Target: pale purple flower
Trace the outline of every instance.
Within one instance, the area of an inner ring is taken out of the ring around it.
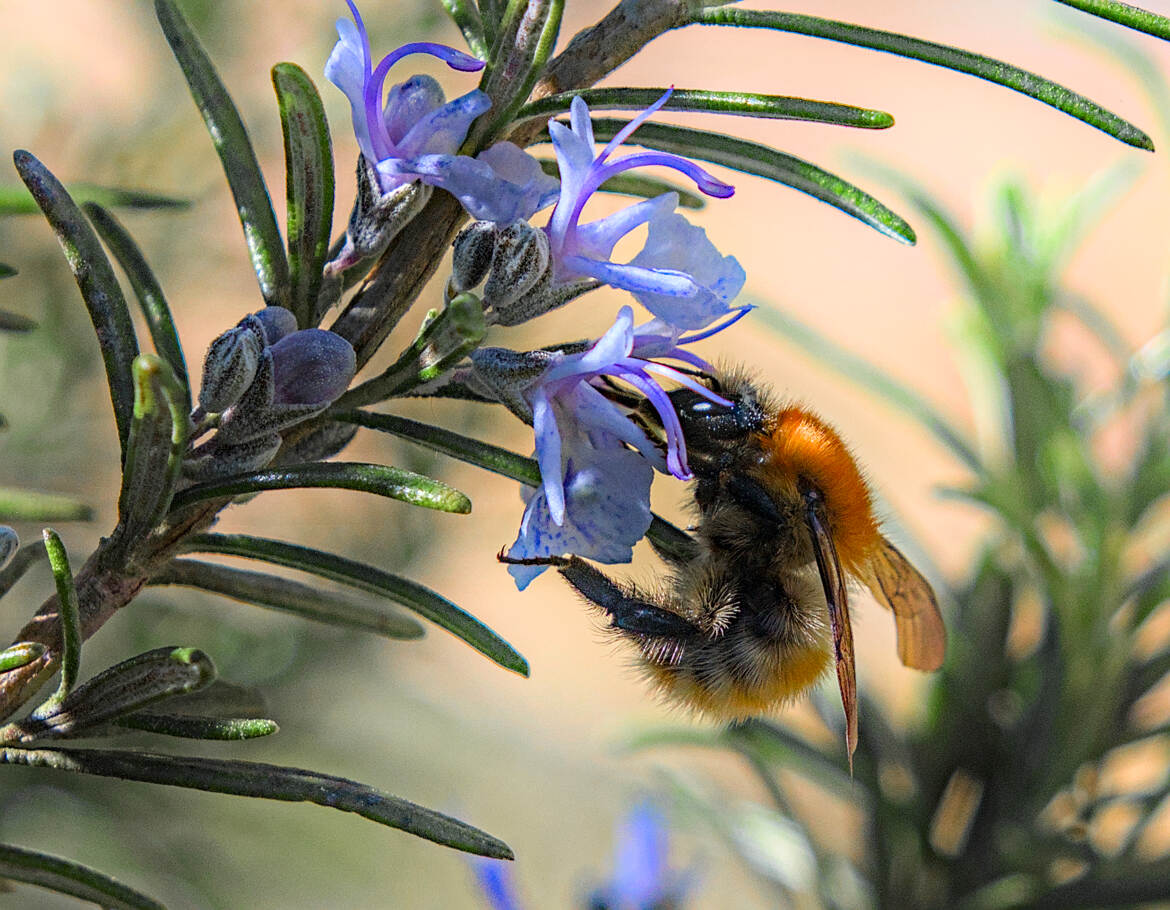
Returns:
[[[325,66],[325,76],[345,94],[351,103],[353,128],[363,157],[377,170],[383,194],[420,178],[416,175],[399,173],[395,167],[400,160],[435,155],[453,157],[474,119],[489,109],[492,103],[486,94],[476,89],[448,103],[437,81],[421,74],[391,87],[383,102],[383,88],[387,71],[397,62],[410,54],[425,53],[439,58],[455,69],[470,72],[482,69],[485,63],[448,46],[429,42],[409,43],[398,48],[374,66],[365,24],[352,0],[346,0],[354,20],[338,19],[337,28],[339,38]]]
[[[529,217],[556,201],[559,189],[558,178],[545,174],[538,161],[513,143],[504,141],[496,143],[475,157],[442,155],[426,155],[396,162],[390,166],[394,172],[406,176],[413,176],[433,185],[439,186],[458,199],[473,219],[506,225]]]
[[[710,365],[680,347],[720,330],[743,314],[704,334],[690,337],[658,320],[634,329],[632,308],[623,306],[613,326],[590,347],[576,354],[551,353],[547,366],[521,394],[531,409],[541,486],[530,493],[517,540],[506,554],[515,559],[541,558],[572,553],[604,563],[629,562],[633,546],[650,526],[649,490],[655,468],[683,479],[691,479],[681,425],[661,380],[667,379],[723,405],[728,403],[688,374],[649,358],[671,358],[705,371]],[[655,411],[663,429],[665,453],[631,417],[629,411],[602,393],[607,379],[619,381],[639,392]],[[521,590],[547,567],[538,565],[509,565],[509,570]]]
[[[721,255],[702,231],[674,213],[678,203],[677,194],[669,193],[633,205],[595,222],[579,223],[586,202],[606,180],[626,170],[647,165],[674,168],[692,179],[702,193],[721,198],[731,196],[735,190],[691,161],[665,152],[639,152],[610,161],[613,151],[670,98],[670,91],[628,124],[596,156],[589,110],[579,97],[572,100],[569,128],[551,119],[548,127],[558,162],[561,184],[560,195],[547,227],[555,286],[591,279],[630,291],[650,312],[683,329],[699,329],[732,310],[730,303],[744,285],[745,273],[733,257]],[[616,242],[643,224],[650,224],[646,247],[629,263],[617,263],[610,260]]]

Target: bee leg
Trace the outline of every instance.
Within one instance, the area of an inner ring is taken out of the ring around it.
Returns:
[[[653,602],[637,596],[624,588],[587,562],[576,557],[569,557],[558,571],[581,595],[607,613],[613,626],[626,632],[661,638],[682,640],[701,635],[700,630],[681,616]]]
[[[783,518],[775,502],[764,487],[756,481],[740,472],[729,476],[725,486],[726,492],[735,503],[763,521],[778,528],[783,522]]]

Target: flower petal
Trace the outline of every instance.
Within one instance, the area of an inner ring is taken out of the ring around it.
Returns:
[[[646,533],[652,519],[649,503],[649,492],[654,470],[637,454],[621,447],[601,449],[581,449],[568,461],[564,476],[566,503],[565,520],[560,524],[554,523],[543,490],[532,497],[526,510],[519,536],[507,553],[514,558],[539,558],[572,553],[607,564],[631,561],[633,545]],[[548,567],[511,565],[509,570],[521,590]]]

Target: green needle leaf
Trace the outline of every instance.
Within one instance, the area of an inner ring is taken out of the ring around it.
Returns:
[[[915,232],[906,221],[877,200],[851,183],[808,162],[766,146],[716,133],[656,123],[645,123],[625,142],[700,159],[779,182],[835,207],[889,237],[911,244],[916,242]],[[608,142],[628,121],[598,118],[593,121],[595,139]]]
[[[188,208],[191,204],[189,199],[140,191],[103,187],[85,183],[73,183],[68,188],[69,195],[79,204],[95,203],[108,208],[125,208],[143,210],[166,208]],[[0,215],[34,214],[39,211],[37,203],[23,187],[11,186],[0,186]]]
[[[47,703],[32,713],[30,717],[0,730],[0,741],[11,744],[82,735],[123,716],[140,710],[152,704],[199,690],[214,681],[217,672],[210,658],[196,648],[178,648],[171,646],[145,652],[107,669],[71,692],[63,701],[55,704]]]
[[[698,9],[691,17],[692,24],[721,25],[770,29],[832,40],[906,57],[971,75],[1014,90],[1057,109],[1103,131],[1128,145],[1152,151],[1154,147],[1151,139],[1137,127],[1088,99],[1058,84],[1025,70],[979,54],[898,34],[816,17],[791,13],[723,7]]]
[[[509,644],[483,623],[437,593],[414,582],[361,563],[333,554],[284,542],[245,535],[202,534],[193,536],[183,544],[185,551],[209,553],[261,560],[313,574],[393,600],[452,633],[501,666],[525,676],[529,675],[527,661]]]
[[[1170,19],[1115,0],[1056,0],[1056,2],[1164,40],[1170,40]]]
[[[188,417],[186,396],[167,364],[157,356],[139,355],[134,364],[135,406],[119,501],[119,524],[116,534],[122,548],[128,547],[151,532],[165,517],[178,482],[187,441]]]
[[[37,323],[28,317],[19,314],[6,311],[0,311],[0,331],[15,332],[21,333],[31,331],[37,328]]]
[[[57,893],[69,895],[111,910],[166,910],[164,905],[91,868],[57,857],[0,843],[0,878],[38,886]]]
[[[171,504],[171,512],[177,511],[201,500],[240,496],[270,490],[302,488],[341,488],[361,491],[399,500],[421,507],[464,515],[471,511],[471,503],[466,495],[436,480],[408,471],[384,465],[356,463],[316,462],[307,464],[273,468],[194,485],[176,494]]]
[[[894,117],[886,112],[837,103],[817,101],[798,97],[742,92],[675,89],[662,110],[717,113],[765,118],[809,121],[871,129],[884,129],[894,125]],[[616,87],[588,89],[549,95],[523,106],[517,115],[517,121],[567,114],[573,97],[581,97],[592,112],[602,110],[645,110],[665,93],[665,88],[637,88]]]
[[[270,305],[286,305],[289,288],[289,268],[268,190],[244,125],[236,108],[209,58],[172,0],[154,0],[157,18],[189,85],[191,93],[208,129],[220,158],[237,207],[250,257],[265,302]]]
[[[393,639],[409,640],[423,637],[425,629],[409,616],[362,602],[353,597],[312,587],[281,577],[230,568],[200,561],[179,559],[171,562],[150,579],[150,585],[181,585],[216,593],[235,600],[293,614],[315,621],[377,634]]]
[[[110,264],[92,228],[60,182],[29,152],[19,150],[13,154],[16,168],[56,234],[87,306],[101,348],[114,411],[124,455],[133,408],[133,385],[131,365],[139,350],[127,306]]]
[[[445,815],[347,779],[296,768],[260,763],[112,750],[86,749],[40,749],[11,748],[0,750],[0,762],[137,781],[247,797],[296,802],[306,802],[354,813],[373,821],[466,852],[502,859],[513,859],[513,853],[505,843],[476,828]]]
[[[329,250],[334,202],[334,170],[330,135],[322,102],[313,82],[303,69],[292,63],[279,63],[272,69],[272,78],[278,101],[284,138],[286,174],[288,254],[291,286],[289,308],[296,314],[300,328],[312,326],[322,278],[322,270]]]
[[[43,644],[35,642],[21,642],[11,646],[0,653],[0,673],[20,668],[40,658],[44,653],[46,649]]]
[[[489,57],[489,50],[478,8],[468,0],[441,0],[443,6],[461,32],[472,54],[483,61]]]
[[[94,516],[93,510],[88,506],[71,498],[54,494],[4,487],[0,487],[0,521],[33,521],[40,522],[91,521]]]
[[[183,390],[186,413],[191,410],[190,385],[181,343],[168,305],[161,287],[133,238],[109,211],[97,203],[83,203],[83,209],[126,274],[145,318],[157,353],[167,362]]]
[[[532,487],[540,486],[541,480],[536,461],[496,446],[431,425],[391,415],[373,413],[360,410],[333,415],[336,420],[388,433],[422,445],[432,450],[496,473]],[[684,561],[693,555],[693,542],[687,534],[655,514],[646,536],[659,549]]]
[[[223,741],[239,741],[263,737],[280,732],[276,721],[265,718],[219,718],[188,715],[174,715],[140,712],[120,718],[115,722],[117,726],[145,732],[182,738]]]
[[[58,612],[62,635],[61,662],[61,677],[58,690],[41,706],[50,711],[61,705],[74,688],[79,672],[82,640],[78,599],[67,554],[60,537],[51,529],[46,528],[43,533],[45,547],[57,590]]]
[[[678,183],[660,178],[638,174],[632,171],[628,171],[609,178],[599,187],[597,191],[643,198],[653,198],[670,191],[678,194],[680,207],[696,210],[702,209],[707,205],[705,197]],[[555,159],[537,158],[543,171],[551,176],[559,177],[559,169]]]

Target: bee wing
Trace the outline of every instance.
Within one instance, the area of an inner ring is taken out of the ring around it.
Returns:
[[[863,580],[877,601],[891,610],[895,620],[899,658],[905,666],[925,671],[937,670],[943,663],[946,647],[946,633],[934,593],[929,583],[895,546],[883,536],[872,558],[867,575]]]
[[[848,605],[845,574],[841,566],[834,541],[830,533],[822,499],[818,497],[805,511],[818,569],[827,603],[832,632],[836,670],[846,721],[846,742],[851,773],[853,755],[857,747],[858,737],[858,708],[853,639]]]

